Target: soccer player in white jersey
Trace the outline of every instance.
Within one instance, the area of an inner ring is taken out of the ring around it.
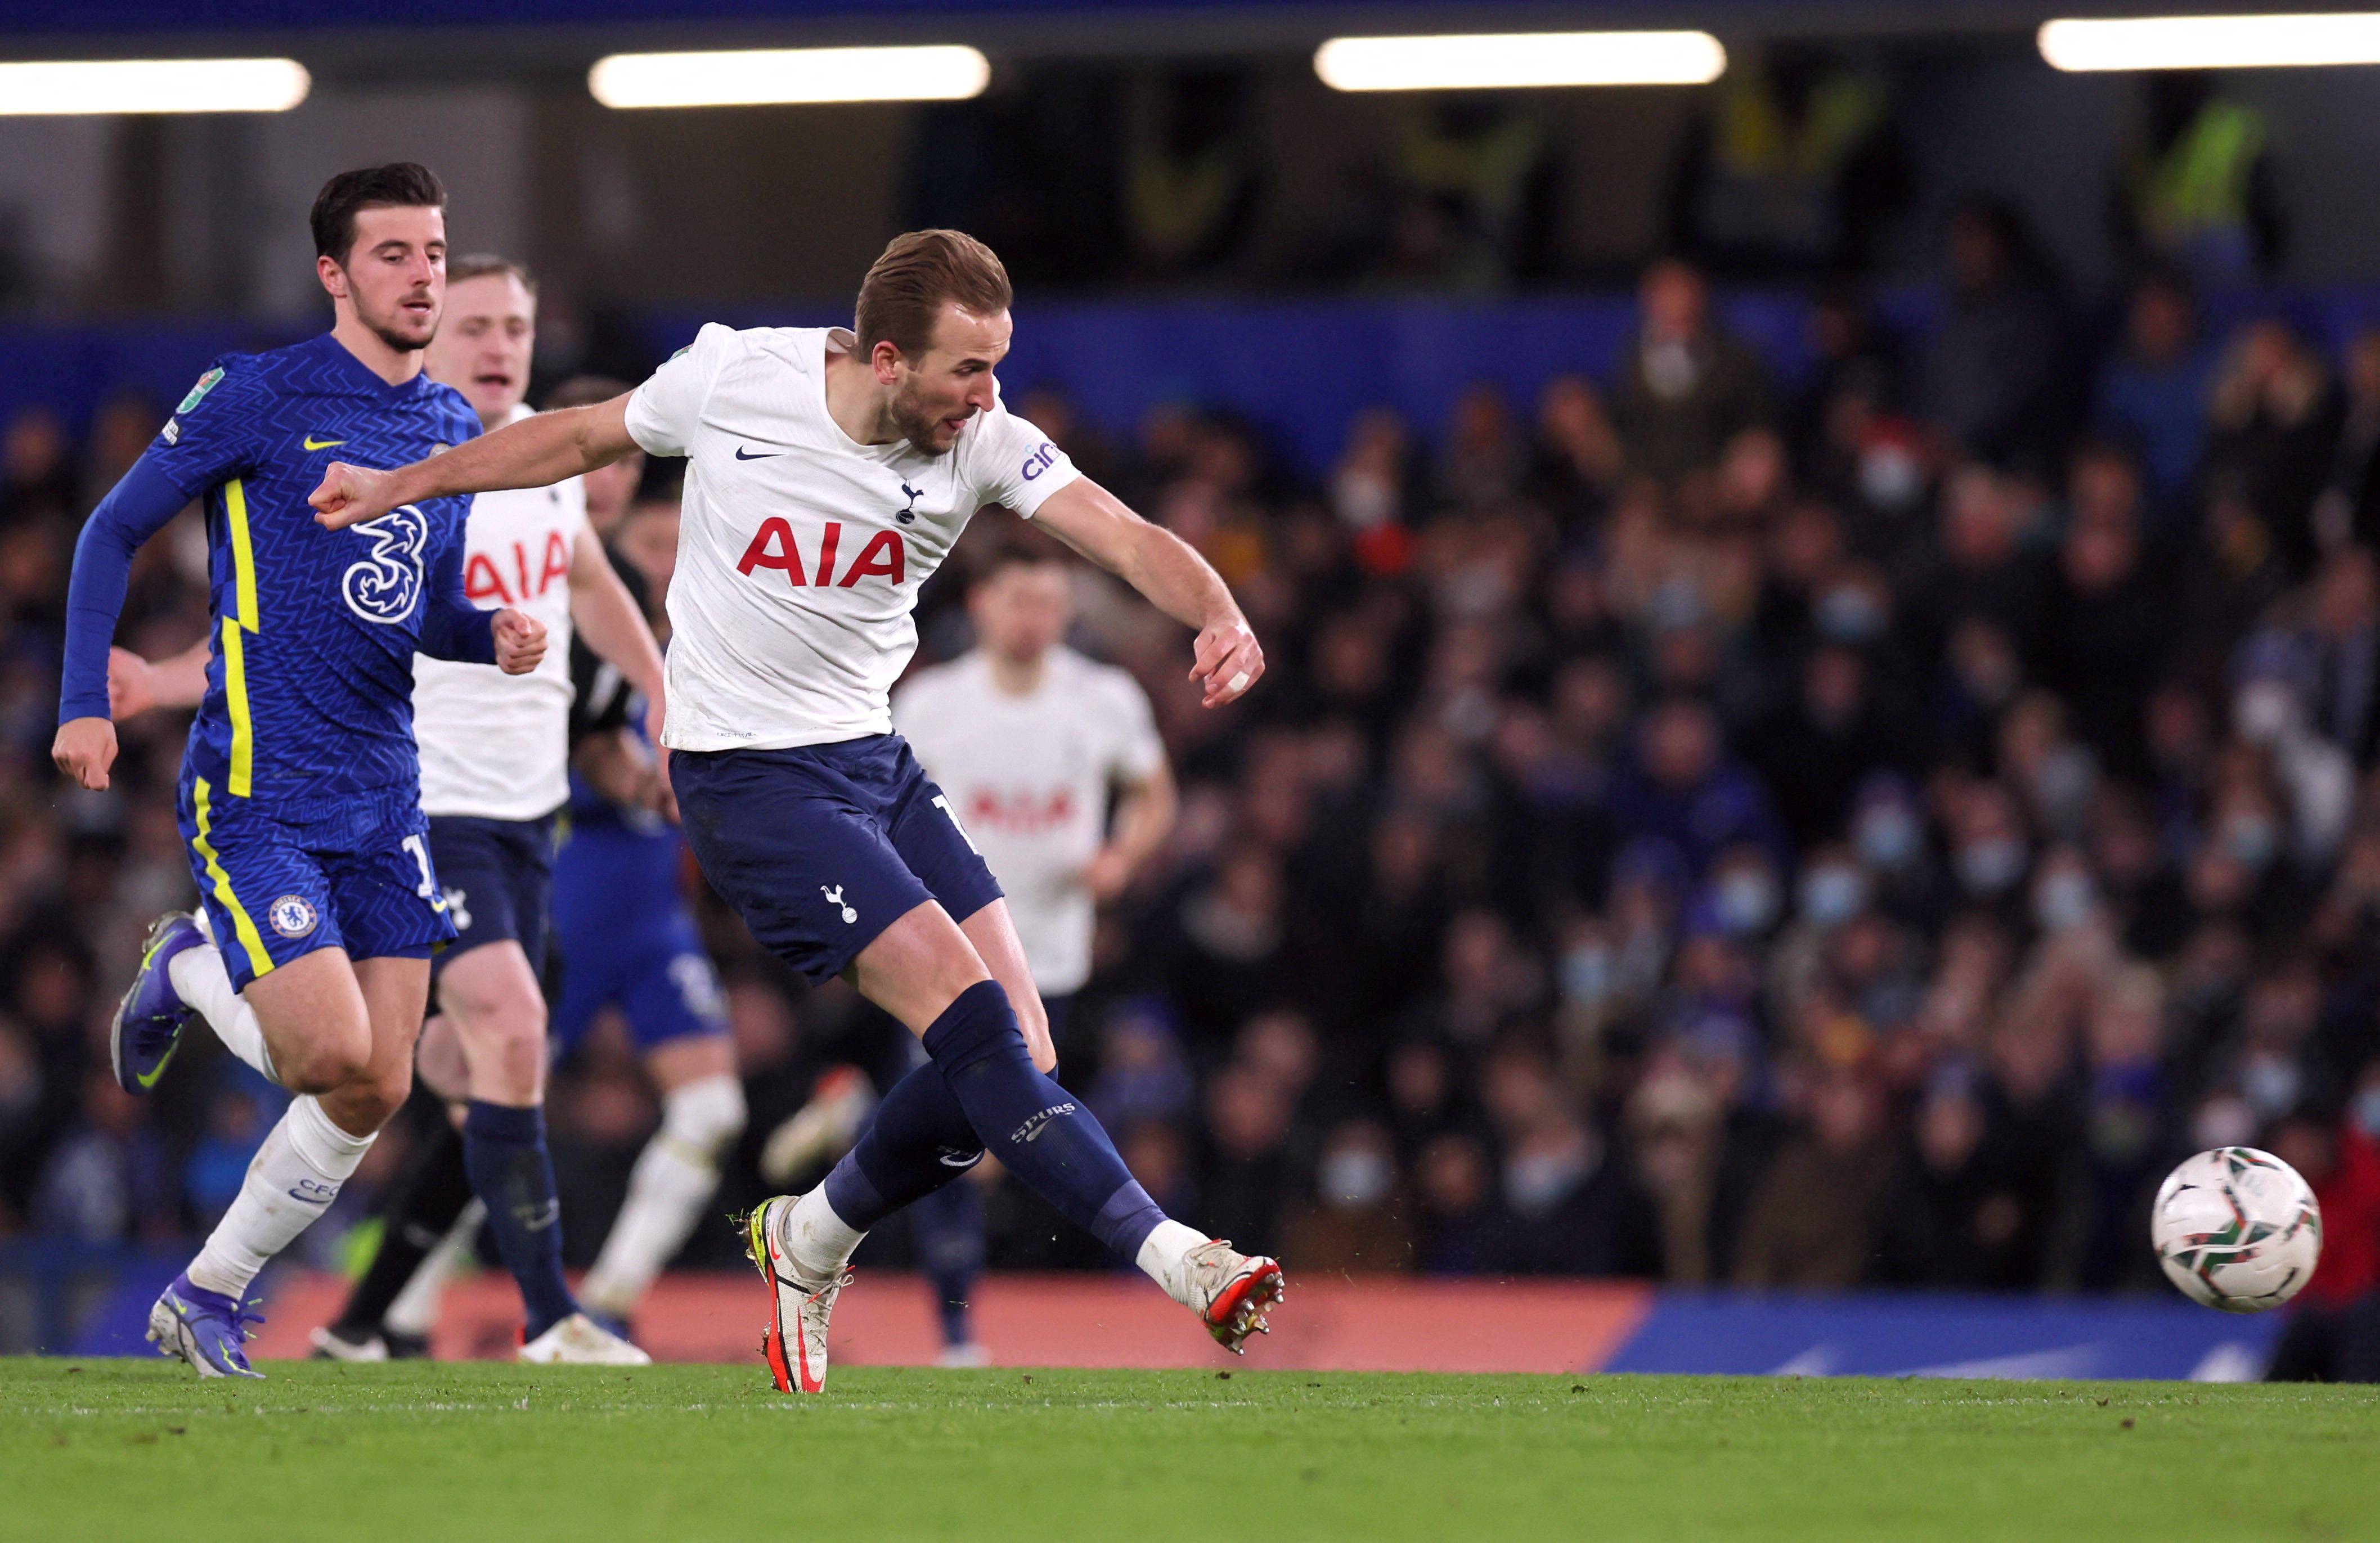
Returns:
[[[1074,998],[1090,978],[1096,905],[1115,897],[1167,838],[1178,799],[1148,698],[1131,675],[1062,645],[1073,612],[1069,568],[1055,548],[1018,543],[1003,550],[970,588],[967,603],[977,647],[950,663],[913,673],[892,697],[893,723],[960,817],[1002,889],[1055,1044],[1064,1043]],[[944,1365],[983,1365],[968,1327],[967,1304],[983,1249],[981,1203],[975,1185],[949,1185],[914,1205],[917,1254],[937,1298],[945,1338]],[[780,1129],[801,1130],[805,1115],[795,1114]]]
[[[1210,709],[1236,700],[1262,674],[1263,651],[1225,584],[1186,542],[1142,520],[1001,403],[993,372],[1011,344],[1010,286],[996,255],[964,233],[923,230],[894,238],[862,282],[854,329],[732,329],[712,324],[637,390],[610,403],[534,418],[394,471],[331,464],[311,500],[323,525],[338,529],[426,496],[553,482],[638,449],[688,459],[678,562],[669,601],[670,774],[691,844],[707,877],[765,945],[816,981],[839,974],[921,1038],[931,1063],[892,1088],[856,1145],[814,1191],[768,1201],[747,1219],[751,1248],[773,1293],[766,1354],[780,1389],[822,1390],[828,1316],[864,1232],[996,1148],[1009,1171],[1193,1310],[1218,1342],[1237,1352],[1281,1295],[1281,1268],[1168,1219],[1128,1172],[1096,1118],[1050,1077],[1056,1055],[1008,905],[943,796],[892,729],[889,691],[916,649],[916,593],[979,508],[997,504],[1040,525],[1196,631],[1191,672]]]
[[[548,1019],[540,979],[545,957],[556,814],[566,798],[572,628],[661,709],[663,667],[650,630],[589,525],[576,478],[545,486],[488,493],[473,500],[466,529],[464,590],[478,606],[513,608],[542,624],[552,643],[536,670],[519,679],[419,656],[414,662],[414,720],[431,854],[457,938],[432,959],[434,1010],[419,1046],[422,1081],[462,1111],[459,1140],[430,1145],[405,1175],[407,1192],[436,1184],[440,1168],[453,1169],[483,1203],[501,1254],[522,1292],[527,1318],[521,1358],[538,1363],[644,1364],[645,1355],[581,1312],[563,1275],[558,1209],[541,1116]],[[424,355],[428,374],[460,392],[490,431],[525,419],[537,297],[527,269],[503,258],[469,255],[448,261],[446,311]],[[201,943],[174,962],[176,990],[222,1032],[225,1043],[265,1073],[216,949]],[[171,662],[144,668],[128,654],[111,660],[121,713],[128,701],[188,706],[203,689],[204,645]],[[340,1359],[379,1359],[386,1344],[332,1327],[315,1334],[317,1349]]]

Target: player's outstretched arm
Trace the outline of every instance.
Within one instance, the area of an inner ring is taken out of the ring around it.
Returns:
[[[117,747],[109,702],[108,664],[113,637],[126,594],[132,560],[140,546],[188,504],[190,496],[143,455],[100,504],[79,538],[69,583],[58,728],[53,749],[54,763],[86,789],[106,789]]]
[[[1039,504],[1035,519],[1078,553],[1121,577],[1168,615],[1198,630],[1190,677],[1204,684],[1203,705],[1211,709],[1238,699],[1264,674],[1263,651],[1226,584],[1200,554],[1169,531],[1148,522],[1087,476],[1069,484]]]
[[[203,700],[208,687],[206,672],[212,657],[211,640],[203,639],[183,651],[162,660],[151,661],[122,648],[111,648],[108,664],[108,688],[111,716],[118,722],[155,709],[187,709],[198,707]]]
[[[507,489],[542,487],[608,464],[638,447],[625,428],[626,395],[604,403],[538,414],[423,460],[390,470],[375,470],[334,461],[327,466],[321,484],[310,496],[319,524],[333,531],[374,519],[399,506],[437,498]]]

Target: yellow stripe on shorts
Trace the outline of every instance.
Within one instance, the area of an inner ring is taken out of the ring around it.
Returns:
[[[205,871],[212,884],[214,896],[233,917],[237,937],[251,966],[252,975],[261,978],[275,967],[250,917],[235,895],[229,879],[210,842],[210,786],[203,778],[196,779],[193,795],[197,832],[191,844],[203,861]]]

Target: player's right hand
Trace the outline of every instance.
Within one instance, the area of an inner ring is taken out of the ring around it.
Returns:
[[[546,653],[547,629],[540,621],[517,610],[507,608],[496,611],[492,624],[497,665],[507,674],[521,675],[534,671]]]
[[[333,461],[325,467],[322,482],[309,497],[309,502],[317,511],[316,521],[327,529],[337,530],[381,517],[404,501],[395,494],[395,474]]]
[[[57,767],[87,790],[105,790],[110,784],[110,772],[118,751],[114,723],[105,717],[81,717],[60,725],[54,741],[53,759]]]

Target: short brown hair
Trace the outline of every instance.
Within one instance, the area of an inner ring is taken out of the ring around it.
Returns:
[[[487,253],[472,253],[448,259],[447,276],[449,285],[490,275],[508,275],[516,280],[528,294],[536,296],[538,288],[536,279],[526,263],[496,254]]]
[[[1013,297],[1009,279],[999,258],[984,244],[961,231],[929,228],[897,236],[870,267],[860,288],[856,321],[859,355],[868,356],[879,342],[890,341],[905,356],[920,356],[929,347],[933,328],[945,303],[955,303],[971,313],[987,316],[1009,309]]]
[[[310,223],[318,256],[328,256],[344,267],[356,238],[355,217],[363,209],[381,207],[426,207],[444,210],[447,193],[436,175],[419,164],[402,162],[341,173],[323,185],[311,209]]]

